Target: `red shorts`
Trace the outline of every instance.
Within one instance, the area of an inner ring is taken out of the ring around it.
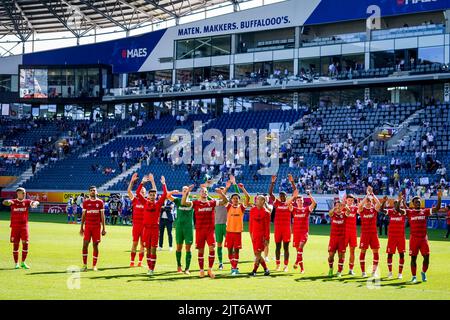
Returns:
[[[275,242],[275,243],[279,243],[284,242],[286,243],[291,241],[291,232],[290,228],[275,228],[274,236]]]
[[[356,248],[358,246],[357,241],[357,236],[356,232],[351,232],[353,233],[346,233],[345,238],[345,243],[346,247],[348,246],[352,248]]]
[[[344,253],[346,252],[345,237],[343,236],[341,237],[330,237],[328,249],[328,252],[334,252],[338,251],[340,253]]]
[[[264,251],[266,239],[268,239],[261,233],[253,233],[252,236],[252,243],[254,252],[260,252]]]
[[[28,227],[12,227],[11,230],[10,242],[13,243],[19,243],[20,241],[24,241],[28,242],[29,240],[29,236]]]
[[[388,237],[387,247],[386,249],[386,253],[391,254],[395,254],[397,250],[398,252],[399,253],[404,253],[406,250],[406,242],[405,237]]]
[[[138,242],[140,238],[142,242],[143,236],[143,232],[144,226],[141,224],[137,224],[139,225],[133,225],[132,230],[132,234],[133,242]]]
[[[308,233],[303,232],[301,233],[295,232],[293,235],[293,247],[295,248],[299,248],[301,243],[307,244],[306,243],[308,239]]]
[[[205,243],[209,246],[215,246],[215,231],[214,229],[210,230],[200,230],[196,229],[196,248],[198,249],[202,249],[205,247]]]
[[[101,242],[101,226],[85,226],[84,231],[84,241],[91,241],[92,238],[92,242],[97,243]]]
[[[360,244],[359,248],[362,249],[366,250],[370,247],[372,250],[375,249],[379,249],[380,247],[378,236],[376,233],[370,234],[366,234],[362,233],[360,239]]]
[[[226,234],[225,243],[225,247],[229,249],[233,248],[236,249],[242,249],[242,233],[238,232],[227,232]]]
[[[428,237],[422,238],[420,238],[410,237],[410,241],[409,244],[410,248],[409,252],[410,256],[417,256],[419,252],[424,256],[430,254],[430,251],[428,241]]]
[[[144,226],[142,236],[142,242],[144,247],[149,248],[154,248],[158,247],[159,235],[159,225],[146,225],[148,226]]]

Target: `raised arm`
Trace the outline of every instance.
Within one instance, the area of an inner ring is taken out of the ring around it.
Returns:
[[[337,210],[341,210],[342,206],[343,205],[339,202],[337,203],[336,203],[334,207],[329,211],[329,216],[332,217],[335,213]]]
[[[288,205],[289,205],[293,203],[299,195],[299,191],[296,189],[295,189],[291,197],[289,199],[288,197],[287,204]]]
[[[231,177],[233,177],[234,180],[234,177],[233,176],[230,176],[230,180],[229,179],[226,183],[226,187],[225,185],[224,192],[222,192],[226,195],[229,189],[233,183],[233,179],[232,181]]]
[[[442,192],[440,189],[438,192],[438,198],[437,205],[434,207],[432,207],[432,213],[436,213],[441,209],[442,199]]]
[[[310,199],[311,203],[311,205],[309,207],[309,211],[312,212],[314,211],[317,205],[317,204],[310,191],[307,192],[309,193],[307,193]]]
[[[288,179],[291,184],[293,191],[294,193],[297,190],[293,176],[290,174],[288,174]]]
[[[406,215],[406,209],[404,201],[403,193],[400,192],[398,196],[398,199],[395,205],[395,209],[396,211],[401,213],[402,215]],[[403,208],[401,207],[402,205],[404,206]]]
[[[374,203],[375,209],[378,211],[376,212],[380,211],[381,205],[382,207],[382,204],[373,192],[372,190],[371,195]]]
[[[269,191],[268,189],[269,196],[272,201],[276,201],[274,200],[276,199],[273,193],[274,186],[276,181],[277,177],[276,175],[272,175],[271,180],[271,182],[269,186]]]
[[[168,192],[166,184],[165,177],[163,176],[161,176],[161,181],[163,193],[159,199],[158,199],[157,203],[160,205],[162,205],[166,199],[169,193]],[[171,195],[178,192],[178,190],[174,190],[174,192],[170,192],[170,196]]]
[[[250,196],[245,187],[242,183],[241,183],[237,185],[242,191],[243,192],[245,197],[244,206],[247,207],[250,205]]]
[[[217,194],[218,194],[221,199],[219,203],[220,206],[225,206],[228,202],[228,200],[226,196],[220,188],[218,188],[215,190]]]
[[[154,178],[153,174],[150,173],[148,176],[150,182],[152,186],[152,189],[156,190],[157,193],[157,188]]]
[[[381,202],[381,206],[380,207],[379,212],[384,212],[382,213],[387,214],[387,210],[385,208],[386,204],[388,200],[388,197],[386,196],[384,196]]]
[[[187,191],[183,191],[182,194],[181,205],[183,206],[187,206],[191,207],[192,206],[192,202],[187,200],[189,196],[191,190],[189,188]]]
[[[364,206],[364,205],[368,199],[367,196],[363,198],[358,205],[358,212],[359,214],[362,213]]]
[[[143,187],[143,185],[149,181],[149,177],[148,176],[144,176],[136,191],[136,195],[139,200],[145,203],[146,202],[146,198],[141,194],[141,191]]]
[[[138,174],[136,173],[135,172],[132,176],[132,177],[128,186],[127,193],[131,201],[133,201],[134,197],[132,190],[133,185],[134,185],[138,178]]]
[[[12,201],[7,199],[8,200],[5,200],[1,203],[5,206],[10,206],[12,203]]]

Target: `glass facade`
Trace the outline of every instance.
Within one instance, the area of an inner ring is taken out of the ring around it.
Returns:
[[[177,81],[184,83],[190,81],[194,85],[198,85],[206,80],[211,81],[215,81],[219,80],[220,75],[223,80],[230,80],[229,65],[224,65],[222,66],[206,67],[202,67],[190,69],[178,69],[176,73],[177,77]]]
[[[259,52],[260,51],[275,50],[291,48],[294,48],[295,42],[295,28],[288,28],[286,29],[270,30],[266,31],[238,34],[236,37],[237,44],[236,42],[237,53]]]
[[[168,70],[164,70],[154,71],[154,80],[157,81],[163,81],[172,82],[172,70],[170,69]]]
[[[103,82],[103,87],[107,87],[107,78],[102,80],[101,77],[108,74],[108,72],[96,67],[94,68],[58,68],[20,68],[19,96],[24,99],[55,98],[67,98],[76,97],[85,98],[100,97],[101,93],[101,85]]]
[[[251,79],[268,78],[272,76],[278,77],[282,77],[294,75],[294,64],[293,60],[281,60],[279,61],[272,61],[258,62],[247,64],[236,64],[234,78],[237,79]]]
[[[193,69],[189,68],[190,69],[177,69],[176,74],[176,79],[177,83],[179,81],[182,83],[192,83],[193,81]]]
[[[419,63],[428,64],[443,64],[445,60],[444,59],[444,46],[436,46],[434,47],[429,47],[419,48],[418,51],[418,59]]]
[[[370,68],[376,68],[395,67],[395,54],[394,50],[390,50],[386,51],[372,52],[370,54]]]
[[[180,40],[176,41],[176,59],[180,60],[185,59],[200,58],[214,56],[227,55],[231,54],[231,35],[224,35],[226,36],[208,37],[198,38],[194,39]]]
[[[0,75],[0,92],[9,92],[11,91],[12,79],[11,81],[12,77],[11,75]]]
[[[310,73],[314,74],[316,73],[320,73],[320,58],[318,57],[313,57],[315,58],[310,58],[300,59],[299,64],[299,68],[300,74],[306,73]]]
[[[176,42],[176,58],[179,59],[188,59],[193,58],[193,54],[195,46],[194,42],[196,42],[192,39],[187,39],[189,40],[180,40]]]

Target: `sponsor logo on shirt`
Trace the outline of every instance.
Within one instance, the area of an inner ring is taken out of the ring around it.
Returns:
[[[203,212],[207,211],[211,212],[212,211],[212,207],[206,207],[204,208],[200,208],[199,207],[198,212]]]

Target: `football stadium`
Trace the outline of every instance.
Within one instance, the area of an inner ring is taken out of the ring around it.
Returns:
[[[0,1],[0,300],[253,300],[450,300],[450,128],[450,0],[102,0]]]

